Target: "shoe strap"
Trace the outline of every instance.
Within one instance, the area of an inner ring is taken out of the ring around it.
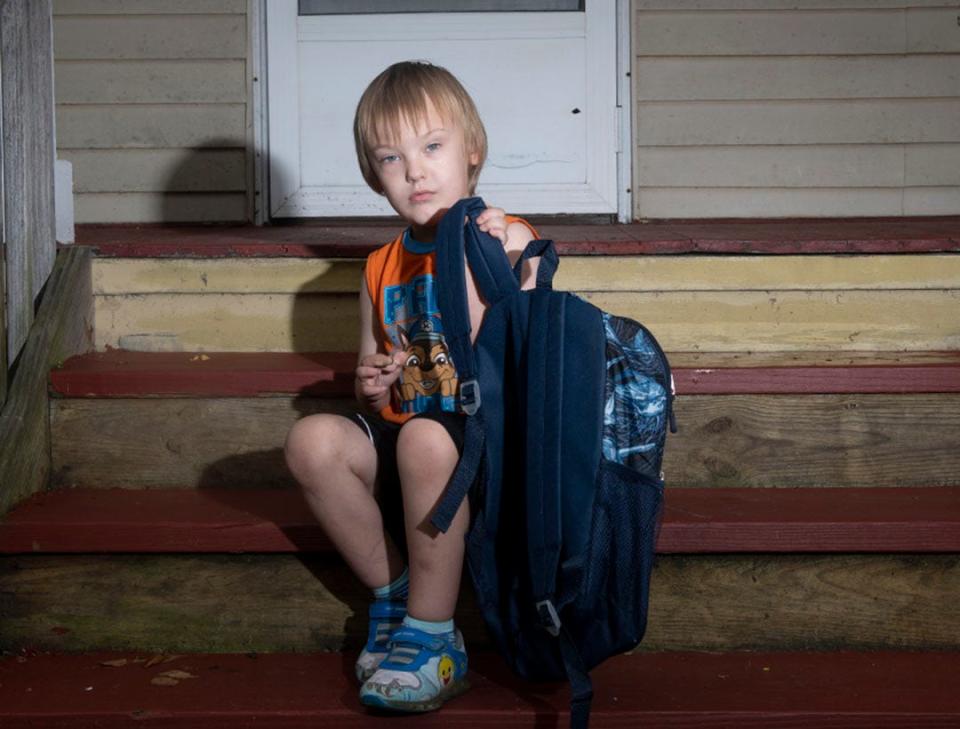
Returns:
[[[445,634],[433,634],[414,628],[407,626],[403,626],[392,633],[389,640],[389,645],[391,649],[398,645],[407,645],[425,649],[435,652],[442,650],[447,643]]]

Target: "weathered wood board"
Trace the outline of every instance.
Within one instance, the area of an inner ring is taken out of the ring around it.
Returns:
[[[681,432],[669,438],[664,466],[669,487],[960,486],[960,394],[926,395],[736,395],[679,397],[675,408]],[[349,399],[324,401],[305,398],[280,398],[52,400],[53,482],[56,486],[117,487],[267,486],[291,483],[285,471],[281,449],[289,428],[301,414],[352,406]]]
[[[285,466],[282,449],[287,432],[299,417],[321,411],[336,412],[353,408],[349,401],[284,397],[278,398],[113,400],[108,402],[55,401],[51,403],[53,443],[53,484],[57,486],[128,487],[185,487],[226,486],[242,488],[286,486],[294,483]]]
[[[126,649],[160,651],[314,651],[358,647],[366,633],[368,594],[335,557],[298,559],[290,556],[184,556],[170,557],[141,556],[87,557],[36,556],[0,559],[0,649],[13,650],[23,646],[49,650]],[[649,627],[641,650],[833,650],[837,649],[956,650],[960,645],[960,560],[954,555],[904,556],[897,557],[846,555],[823,557],[745,555],[732,557],[661,557],[653,574]],[[463,588],[457,618],[472,648],[489,647],[468,585]]]
[[[46,486],[50,470],[50,432],[47,379],[50,368],[70,356],[88,350],[92,343],[92,298],[90,288],[90,252],[82,248],[68,248],[59,255],[44,298],[23,350],[18,368],[0,415],[0,514],[5,513],[14,503]]]
[[[54,164],[53,87],[51,41],[49,30],[50,0],[8,0],[0,4],[0,65],[2,96],[0,106],[3,152],[3,184],[0,188],[3,196],[3,253],[6,263],[6,327],[8,359],[12,361],[21,352],[34,319],[35,302],[52,269],[56,251],[54,204]]]

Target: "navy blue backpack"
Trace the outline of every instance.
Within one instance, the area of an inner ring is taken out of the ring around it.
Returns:
[[[552,241],[534,240],[512,268],[500,242],[479,230],[473,221],[485,207],[480,198],[469,198],[452,207],[439,224],[437,239],[437,292],[448,346],[458,371],[462,410],[468,415],[463,456],[431,520],[435,527],[444,532],[469,491],[472,510],[466,557],[480,608],[497,648],[514,671],[526,679],[571,681],[571,727],[587,727],[593,689],[587,672],[608,657],[635,648],[645,632],[650,577],[663,494],[661,463],[668,424],[674,431],[670,366],[656,339],[639,323],[604,312],[573,294],[551,290],[558,259]],[[466,300],[464,253],[488,309],[473,347]],[[520,292],[519,282],[524,260],[540,256],[536,289]]]

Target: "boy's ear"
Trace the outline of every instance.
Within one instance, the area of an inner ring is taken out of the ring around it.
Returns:
[[[409,349],[410,343],[409,335],[403,327],[398,325],[397,330],[398,335],[402,348],[405,350]]]
[[[480,162],[480,153],[477,151],[473,151],[469,154],[468,161],[471,167],[476,167]]]

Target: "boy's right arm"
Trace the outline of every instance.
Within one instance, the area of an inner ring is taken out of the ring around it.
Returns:
[[[402,371],[403,351],[396,351],[393,358],[381,351],[378,332],[375,326],[375,314],[373,304],[366,283],[366,276],[361,279],[360,302],[360,347],[355,380],[355,397],[362,407],[370,412],[376,413],[380,411],[389,403],[391,386],[399,377]]]

